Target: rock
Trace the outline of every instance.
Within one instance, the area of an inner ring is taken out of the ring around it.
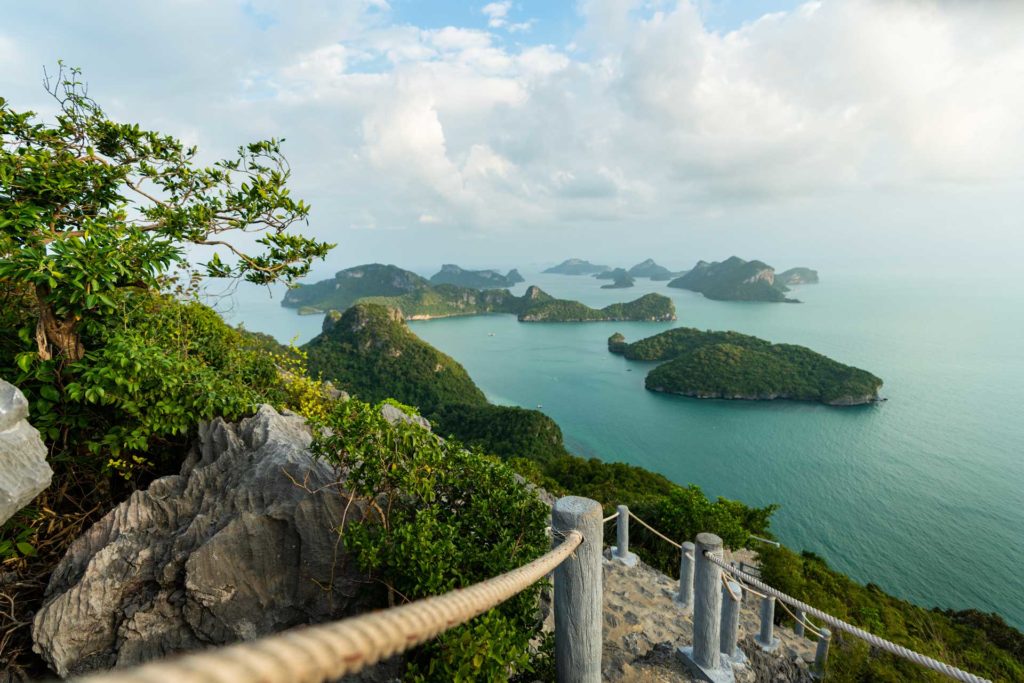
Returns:
[[[381,409],[381,415],[391,424],[395,424],[401,422],[416,424],[429,431],[431,430],[430,422],[425,418],[419,415],[406,413],[399,408],[386,402]]]
[[[28,423],[28,402],[22,393],[13,385],[0,378],[0,464],[0,525],[7,520],[49,486],[53,473],[45,459],[47,450],[37,430]]]
[[[299,625],[339,618],[384,605],[383,591],[359,573],[339,547],[337,529],[341,526],[348,495],[331,485],[339,479],[337,471],[309,455],[310,434],[302,417],[263,405],[254,416],[232,425],[219,419],[201,426],[198,445],[190,454],[179,475],[161,478],[134,494],[76,540],[53,573],[43,605],[35,617],[33,627],[34,647],[61,677],[119,666],[131,665],[181,651],[251,639]],[[346,521],[362,519],[362,510],[357,503],[348,510]]]

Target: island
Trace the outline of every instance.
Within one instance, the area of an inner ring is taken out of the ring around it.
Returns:
[[[582,322],[627,321],[662,322],[676,320],[675,307],[670,298],[654,293],[643,296],[631,302],[613,304],[600,309],[595,309],[575,301],[547,298],[527,307],[517,316],[520,322]]]
[[[609,266],[603,265],[597,265],[583,259],[570,258],[558,265],[549,268],[543,271],[543,273],[570,275],[583,275],[601,273],[611,270]]]
[[[806,284],[815,284],[819,283],[819,276],[817,271],[806,267],[794,267],[776,275],[776,282],[780,282],[784,285],[791,286]]]
[[[625,269],[617,268],[594,276],[599,279],[609,279],[614,281],[601,287],[604,289],[629,288],[635,286],[635,281],[633,277],[629,275]]]
[[[632,277],[637,278],[647,278],[653,281],[668,281],[675,277],[677,274],[658,264],[652,259],[648,258],[642,262],[632,267],[628,270],[628,274]]]
[[[333,279],[309,285],[300,285],[288,291],[281,305],[298,308],[300,313],[309,314],[343,311],[357,303],[374,303],[396,310],[407,320],[427,320],[436,318],[488,314],[515,314],[522,322],[641,321],[675,320],[675,308],[670,298],[661,295],[651,294],[631,302],[614,304],[602,309],[593,309],[579,302],[556,299],[536,286],[530,286],[522,296],[516,296],[507,289],[477,289],[450,284],[432,284],[420,276],[392,265],[368,264],[337,272]]]
[[[444,264],[439,272],[432,276],[428,281],[432,284],[448,284],[477,289],[499,289],[513,286],[524,281],[516,269],[511,270],[506,276],[494,270],[466,270],[454,264]]]
[[[880,401],[878,392],[884,382],[868,371],[840,363],[803,346],[773,343],[759,338],[730,331],[703,331],[691,328],[677,328],[629,344],[621,333],[616,333],[608,339],[608,350],[632,360],[667,361],[651,370],[646,376],[645,386],[648,390],[700,398],[759,400],[785,399],[818,402],[835,406],[850,406]]]
[[[745,261],[735,255],[722,262],[708,262],[701,260],[687,273],[669,282],[668,287],[685,289],[701,293],[708,299],[719,300],[799,303],[798,300],[786,297],[788,287],[776,279],[774,268],[759,260]]]

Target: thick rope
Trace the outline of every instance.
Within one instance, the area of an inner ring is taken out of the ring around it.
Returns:
[[[822,637],[822,633],[810,623],[810,621],[806,619],[806,616],[802,619],[795,614],[784,601],[778,599],[777,603],[793,618],[795,622],[803,625],[806,630],[811,632],[818,637]]]
[[[861,639],[878,648],[911,661],[965,683],[992,683],[990,681],[916,652],[863,630],[777,590],[754,577],[730,566],[720,559],[706,552],[704,557],[731,574],[758,588],[781,601],[814,616],[832,628],[844,631]]]
[[[109,672],[78,679],[84,683],[239,683],[246,681],[264,683],[319,683],[353,673],[418,645],[495,607],[543,578],[570,556],[584,539],[578,531],[569,531],[561,544],[543,556],[517,569],[468,587],[401,606],[330,623],[296,629],[250,642],[145,665],[130,670]]]
[[[738,595],[733,589],[729,581],[724,574],[721,574],[721,579],[724,586],[727,590],[730,595],[731,599],[735,602],[741,602],[742,598],[741,594]]]
[[[618,511],[609,516],[604,518],[602,522],[604,524],[605,524],[610,521],[617,518],[619,515]]]
[[[682,549],[682,545],[666,536],[635,515],[631,510],[628,515],[638,522],[643,526],[656,535],[673,546],[678,549]]]

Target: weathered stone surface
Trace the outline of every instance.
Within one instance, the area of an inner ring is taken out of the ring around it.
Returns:
[[[389,423],[394,424],[398,422],[405,422],[418,425],[430,432],[431,429],[430,422],[425,418],[419,415],[410,415],[395,406],[388,404],[384,404],[381,408],[381,414]]]
[[[35,648],[61,676],[133,664],[177,652],[259,637],[297,625],[342,617],[382,605],[382,592],[362,576],[340,550],[336,529],[341,525],[347,497],[330,484],[338,479],[332,467],[309,456],[310,435],[301,417],[262,406],[256,415],[234,426],[218,419],[200,428],[200,444],[193,450],[179,475],[161,478],[123,503],[76,540],[52,576],[44,605],[34,619]],[[361,519],[361,510],[353,504],[346,520]]]
[[[50,485],[52,472],[45,459],[47,451],[38,431],[28,423],[28,403],[23,394],[13,385],[0,378],[0,523],[4,522]]]
[[[693,633],[692,614],[683,611],[672,601],[678,587],[677,579],[666,576],[642,562],[631,568],[613,559],[607,550],[603,561],[604,581],[604,606],[602,680],[610,683],[673,682],[688,682],[696,680],[677,651],[680,646],[692,645]],[[736,683],[803,683],[811,678],[805,661],[813,656],[813,643],[797,636],[788,629],[780,628],[775,632],[784,645],[774,653],[765,653],[751,647],[758,623],[758,600],[745,599],[740,610],[740,646],[749,656],[747,664],[733,667]]]

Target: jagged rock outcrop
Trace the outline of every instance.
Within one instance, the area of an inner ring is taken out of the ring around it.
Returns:
[[[44,603],[32,625],[35,648],[60,676],[134,664],[176,652],[250,639],[302,624],[338,618],[383,605],[382,590],[365,580],[339,548],[337,530],[342,523],[347,496],[332,485],[339,477],[330,465],[313,459],[308,451],[311,436],[302,417],[264,406],[252,417],[233,425],[218,419],[201,427],[199,441],[178,475],[161,478],[129,498],[77,539],[52,575]],[[363,518],[358,503],[347,510],[347,522]]]
[[[52,472],[45,459],[47,451],[38,431],[28,423],[28,402],[22,393],[13,385],[0,378],[0,525],[8,519],[50,485]]]

